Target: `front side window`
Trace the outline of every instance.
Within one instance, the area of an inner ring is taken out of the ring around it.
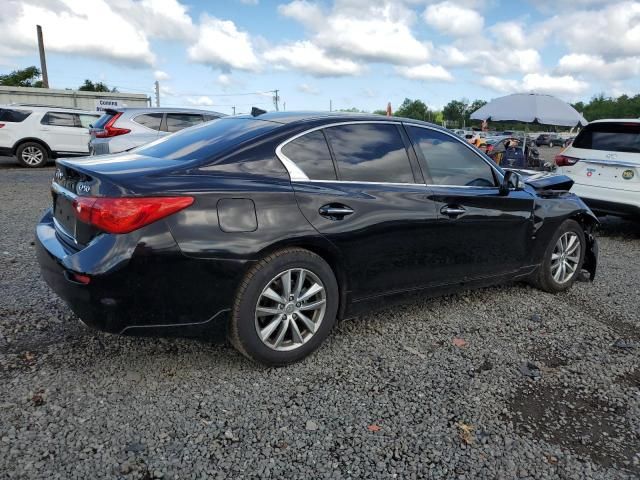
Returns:
[[[282,147],[281,152],[305,173],[309,179],[316,180],[336,180],[336,175],[331,155],[324,134],[319,129],[294,139]]]
[[[329,127],[324,129],[334,154],[340,180],[353,181],[391,183],[414,183],[414,179],[408,155],[404,143],[396,125],[392,124],[372,124],[361,123]]]
[[[144,114],[136,116],[133,120],[137,123],[148,128],[156,131],[160,130],[161,123],[163,115],[162,113],[151,113],[149,114]]]
[[[411,126],[407,128],[416,148],[420,150],[426,162],[428,171],[431,177],[431,184],[437,185],[492,187],[496,186],[492,168],[477,154],[470,148],[456,139],[439,131]]]
[[[61,112],[48,112],[43,118],[41,123],[53,126],[76,127],[75,117],[73,113]]]
[[[195,114],[167,113],[166,118],[167,132],[176,132],[181,130],[204,122],[202,116],[203,115]]]

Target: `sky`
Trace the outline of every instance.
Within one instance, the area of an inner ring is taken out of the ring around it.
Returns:
[[[198,106],[225,113],[249,111],[252,106],[273,110],[273,90],[278,89],[282,110],[328,110],[354,107],[369,111],[399,106],[405,98],[422,99],[431,109],[440,109],[452,99],[489,99],[515,92],[551,93],[567,101],[586,100],[601,92],[608,96],[640,94],[640,1],[592,0],[223,0],[2,0],[0,19],[0,74],[39,63],[36,39],[36,23],[43,27],[50,87],[55,88],[78,88],[86,78],[102,82],[123,92],[153,94],[154,82],[159,80],[162,106]]]

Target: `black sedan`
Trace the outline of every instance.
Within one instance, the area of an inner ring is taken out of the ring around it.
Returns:
[[[37,252],[44,278],[87,325],[112,333],[133,334],[160,333],[199,334],[225,324],[231,343],[247,357],[267,365],[281,365],[300,360],[318,348],[338,319],[356,316],[370,309],[416,296],[430,296],[520,279],[549,292],[565,291],[586,271],[595,276],[598,246],[591,232],[598,220],[579,198],[568,191],[572,183],[569,178],[544,174],[526,177],[512,171],[505,172],[481,152],[444,129],[420,121],[364,115],[267,113],[255,116],[228,117],[182,131],[126,153],[94,158],[58,160],[52,185],[53,205],[37,226]]]

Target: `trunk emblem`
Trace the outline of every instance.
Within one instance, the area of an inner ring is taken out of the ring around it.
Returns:
[[[62,180],[64,176],[63,172],[58,168],[55,173],[55,178],[58,180]]]
[[[77,193],[89,193],[91,187],[88,185],[84,183],[78,183],[76,189]]]
[[[628,180],[632,179],[634,176],[634,171],[629,169],[630,170],[627,170],[623,171],[622,176],[623,179]]]

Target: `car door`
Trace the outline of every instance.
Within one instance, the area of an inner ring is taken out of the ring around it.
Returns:
[[[76,114],[68,112],[50,111],[43,116],[41,123],[41,131],[43,140],[47,143],[52,151],[63,153],[78,153],[78,145],[77,140],[79,129],[76,122]],[[79,151],[88,151],[87,142],[88,144],[88,131],[87,138],[85,142],[84,149]]]
[[[89,149],[88,145],[90,138],[89,128],[101,117],[97,114],[88,114],[80,113],[78,114],[74,114],[76,126],[75,136],[73,138],[74,149],[73,151],[77,153],[88,153]]]
[[[507,194],[501,194],[499,187],[502,175],[483,155],[453,136],[439,130],[417,125],[407,124],[406,128],[423,167],[428,186],[431,191],[430,198],[434,203],[439,215],[436,229],[437,257],[432,267],[440,283],[453,283],[514,273],[526,265],[532,242],[534,197],[526,191],[511,191]]]
[[[289,141],[278,150],[285,163],[294,164],[292,183],[300,209],[311,224],[334,244],[341,253],[349,278],[349,288],[354,300],[422,287],[430,283],[430,271],[428,266],[431,262],[432,223],[437,221],[437,214],[421,175],[415,156],[408,148],[408,139],[397,123],[387,122],[355,122],[329,126],[308,132]]]
[[[153,113],[148,113],[140,114],[132,118],[132,121],[145,128],[139,128],[135,129],[136,145],[142,145],[153,141],[165,133],[161,132],[161,128],[164,114],[160,112],[155,112]]]

